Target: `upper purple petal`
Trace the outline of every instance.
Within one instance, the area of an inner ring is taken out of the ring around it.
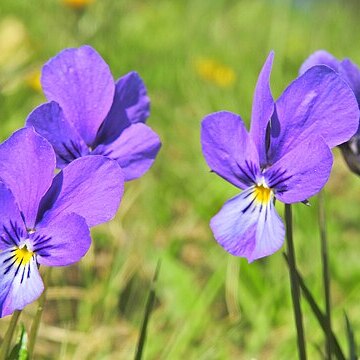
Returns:
[[[143,81],[137,72],[133,71],[120,78],[116,83],[116,91],[114,101],[120,101],[126,109],[127,114],[129,119],[131,123],[146,122],[146,120],[150,114],[150,100],[147,94],[147,90]]]
[[[10,189],[15,198],[20,210],[24,217],[27,228],[34,228],[40,201],[48,189],[52,181],[55,167],[55,154],[49,142],[38,134],[36,134],[32,128],[27,128],[16,131],[10,138],[0,145],[0,178]]]
[[[109,144],[97,146],[92,154],[102,154],[116,160],[123,170],[125,174],[125,181],[133,180],[141,176],[150,168],[154,161],[161,146],[160,140],[157,134],[146,125],[142,123],[139,123],[128,126],[115,141]]]
[[[286,154],[278,161],[268,169],[266,170],[265,175],[268,185],[275,193],[276,198],[285,203],[291,203],[303,201],[319,192],[326,183],[330,175],[333,159],[331,151],[322,138],[313,136],[306,139],[301,143]]]
[[[110,110],[104,122],[101,127],[96,140],[96,144],[108,144],[116,139],[120,135],[122,131],[130,125],[139,122],[145,122],[150,113],[150,102],[145,85],[139,75],[133,71],[123,76],[116,82],[114,99]]]
[[[333,147],[349,140],[358,128],[359,110],[354,94],[347,84],[332,70],[328,67],[320,65],[311,68],[301,76],[291,83],[276,103],[271,125],[271,136],[268,157],[272,164],[277,161],[295,146],[310,136],[317,135],[323,138],[329,147]]]
[[[43,199],[40,210],[38,220],[42,225],[49,224],[56,218],[65,214],[74,213],[83,217],[86,221],[89,227],[108,221],[113,218],[119,206],[124,190],[124,174],[117,162],[103,156],[92,155],[80,158],[75,160],[66,167],[55,177],[50,189]]]
[[[264,166],[267,162],[266,150],[266,131],[270,120],[274,110],[274,103],[269,83],[272,65],[274,57],[274,52],[271,51],[259,75],[254,94],[250,132],[250,135],[256,146],[259,154],[260,164]]]
[[[339,73],[345,81],[346,81],[353,91],[356,97],[358,104],[360,104],[360,70],[358,66],[350,61],[349,59],[344,59],[340,64],[339,69]]]
[[[36,252],[39,264],[50,266],[62,266],[69,265],[78,261],[85,255],[89,248],[91,243],[91,240],[89,228],[84,218],[76,214],[73,213],[60,216],[47,224],[38,223],[36,231],[33,235],[32,233],[33,245],[33,251]]]
[[[304,73],[309,69],[314,66],[319,65],[325,65],[333,69],[334,71],[339,72],[339,66],[340,62],[332,55],[326,51],[324,50],[318,50],[309,56],[304,62],[301,66],[299,71],[300,75]]]
[[[88,148],[72,124],[66,119],[60,106],[55,102],[50,102],[41,105],[31,112],[26,121],[26,126],[33,126],[37,133],[38,133],[49,141],[55,150],[57,161],[57,167],[62,168],[75,159],[89,153]]]
[[[247,188],[255,179],[255,173],[259,166],[259,159],[255,145],[249,136],[242,120],[239,115],[225,111],[221,111],[207,116],[202,120],[201,135],[202,150],[207,163],[214,172],[241,189]],[[249,172],[244,169],[249,167]]]
[[[92,145],[101,124],[110,110],[113,100],[115,88],[114,81],[108,66],[102,58],[94,49],[89,46],[81,46],[83,47],[63,50],[56,56],[48,61],[43,67],[41,81],[44,92],[48,100],[56,101],[61,107],[64,112],[66,118],[71,121],[87,145]]]

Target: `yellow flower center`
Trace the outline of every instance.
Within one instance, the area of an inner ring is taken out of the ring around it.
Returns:
[[[260,202],[258,203],[267,204],[271,200],[272,196],[272,190],[269,188],[261,184],[262,185],[256,185],[254,190],[254,194],[256,201]]]
[[[22,248],[17,248],[15,251],[16,263],[19,264],[25,265],[30,262],[31,259],[34,253],[31,250],[30,252],[25,244]]]

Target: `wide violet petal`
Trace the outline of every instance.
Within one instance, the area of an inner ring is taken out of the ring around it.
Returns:
[[[120,137],[113,142],[107,145],[100,145],[94,149],[93,154],[105,155],[117,161],[125,173],[125,181],[133,180],[141,176],[150,168],[154,161],[161,146],[160,140],[157,134],[146,125],[142,123],[138,123],[130,126],[123,131]]]
[[[12,314],[16,310],[22,310],[27,305],[37,299],[43,291],[44,287],[42,280],[39,273],[35,255],[25,263],[21,263],[18,259],[15,262],[14,249],[10,249],[0,252],[0,272],[2,275],[0,279],[0,311],[1,317]]]
[[[65,117],[61,107],[57,103],[52,101],[41,105],[31,112],[26,121],[26,126],[32,126],[36,131],[38,133],[49,141],[55,150],[58,168],[62,168],[67,165],[76,158],[89,154],[89,151],[87,146],[74,127]]]
[[[221,111],[207,116],[202,120],[201,135],[202,151],[209,167],[216,173],[234,185],[242,189],[246,188],[256,180],[256,173],[259,167],[259,160],[256,148],[252,140],[249,136],[242,120],[239,115],[225,111]]]
[[[30,235],[33,243],[33,250],[37,255],[38,263],[42,265],[53,266],[62,266],[69,265],[78,261],[85,255],[89,248],[91,243],[91,240],[89,228],[84,218],[76,214],[72,213],[61,216],[50,222],[42,222],[37,225],[36,232]]]
[[[44,197],[41,203],[37,222],[49,223],[58,217],[62,217],[65,214],[74,213],[83,217],[86,221],[89,227],[108,221],[113,218],[119,206],[124,190],[124,174],[117,162],[103,156],[92,155],[76,159],[56,175],[48,192]]]
[[[271,198],[265,203],[260,202],[254,197],[254,186],[247,189],[237,196],[227,201],[218,214],[213,217],[210,224],[211,228],[218,243],[228,252],[233,255],[247,258],[249,262],[262,257],[270,255],[275,252],[282,246],[284,238],[284,227],[282,222],[276,211]]]
[[[55,154],[49,142],[38,134],[36,134],[32,128],[27,128],[16,131],[10,138],[0,145],[0,178],[11,190],[24,217],[27,229],[34,227],[40,201],[52,182],[55,165]]]
[[[259,75],[254,94],[252,109],[251,125],[250,130],[250,135],[256,146],[259,154],[260,164],[264,166],[267,162],[266,151],[266,133],[268,126],[270,120],[274,110],[274,101],[271,93],[270,84],[269,85],[272,65],[274,57],[274,53],[271,51]]]
[[[26,234],[26,229],[23,220],[22,220],[20,211],[16,203],[14,196],[8,188],[4,183],[0,182],[0,251],[18,245],[20,241],[21,235]]]
[[[320,191],[327,181],[330,175],[333,159],[331,151],[323,139],[319,137],[313,136],[305,140],[286,154],[266,171],[265,175],[268,186],[272,188],[275,193],[276,198],[285,203],[291,203],[303,201],[314,195]]]
[[[87,145],[92,145],[94,141],[99,128],[105,118],[111,107],[113,100],[115,88],[113,77],[108,66],[99,54],[91,46],[83,46],[79,48],[73,48],[64,50],[45,64],[42,70],[42,74],[41,81],[44,92],[48,100],[56,101],[61,107],[64,112],[65,118],[72,122],[74,126]]]
[[[295,146],[303,141],[308,137],[314,135],[322,136],[329,147],[333,147],[349,140],[358,128],[359,110],[355,96],[347,84],[332,70],[328,67],[321,65],[311,68],[293,82],[284,92],[275,105],[275,112],[271,124],[271,131],[270,148],[268,154],[271,163],[276,162]]]
[[[325,65],[337,72],[339,72],[339,68],[340,62],[332,55],[331,54],[324,50],[318,50],[309,56],[304,62],[301,66],[299,71],[300,75],[304,73],[309,69],[314,66],[319,65]]]

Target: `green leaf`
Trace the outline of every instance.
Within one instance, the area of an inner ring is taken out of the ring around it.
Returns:
[[[27,360],[29,359],[27,347],[27,343],[28,337],[25,328],[23,324],[20,325],[21,329],[21,332],[17,344],[15,345],[7,359],[8,360]]]

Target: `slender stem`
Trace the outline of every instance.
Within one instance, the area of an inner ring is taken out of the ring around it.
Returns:
[[[324,193],[325,192],[321,191],[318,196],[318,213],[320,233],[321,245],[321,251],[323,279],[325,302],[325,306],[326,342],[326,359],[331,360],[332,347],[333,347],[332,341],[331,310],[330,287],[330,280],[328,260],[328,249],[327,242],[326,223],[325,204],[325,200]]]
[[[10,347],[14,332],[15,332],[16,327],[19,317],[21,313],[21,310],[16,310],[12,315],[10,323],[1,346],[0,356],[0,360],[5,360],[7,357]]]
[[[37,311],[33,320],[29,335],[28,348],[29,359],[33,359],[33,354],[36,340],[40,324],[43,311],[46,300],[47,290],[47,284],[50,274],[51,268],[46,268],[45,271],[43,278],[44,283],[45,287],[43,292],[39,298]]]
[[[295,249],[294,251],[293,238],[292,213],[290,204],[285,204],[285,213],[286,231],[287,251],[287,255],[289,262],[289,271],[291,287],[291,291],[293,306],[294,315],[296,326],[297,334],[298,354],[300,360],[306,360],[306,351],[302,318],[302,314],[300,302],[300,288],[296,272]]]

